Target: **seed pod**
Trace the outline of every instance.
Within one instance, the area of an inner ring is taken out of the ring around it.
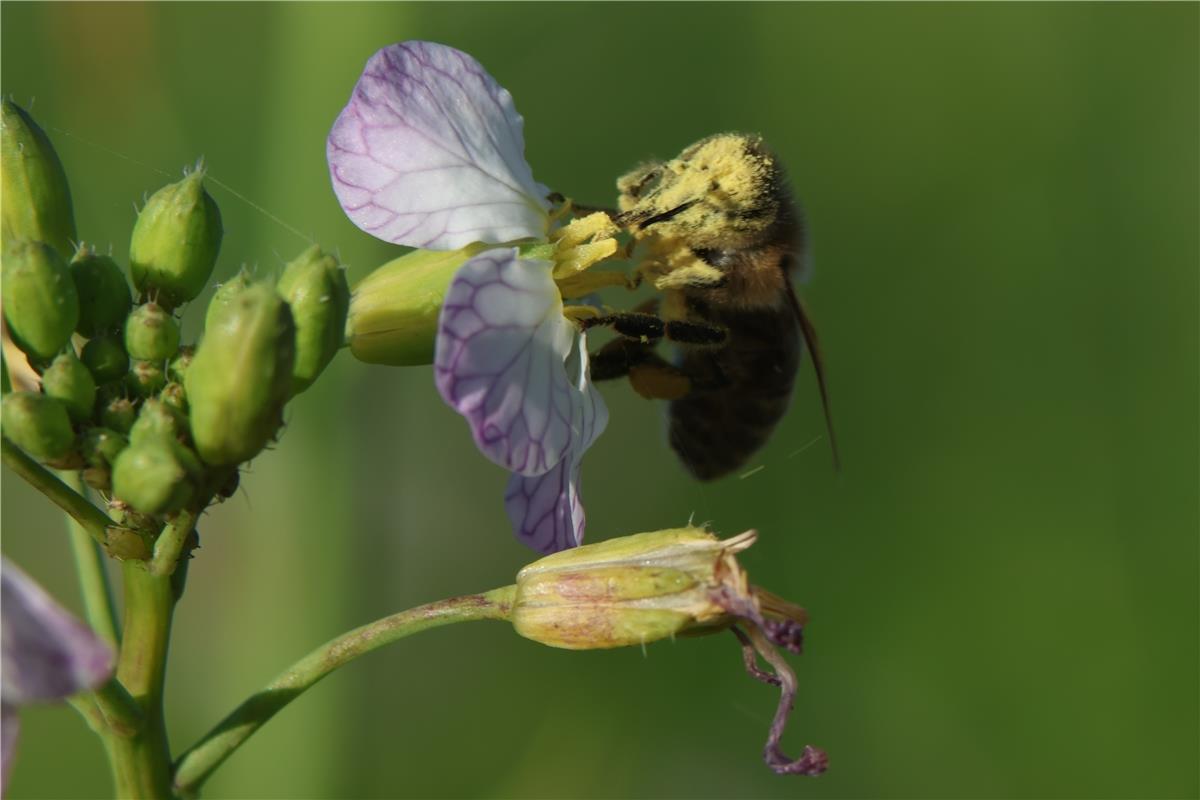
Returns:
[[[149,397],[156,394],[163,389],[166,383],[166,375],[161,361],[152,361],[136,360],[131,363],[131,367],[126,382],[131,392],[139,397]]]
[[[128,434],[136,420],[137,414],[132,402],[126,398],[118,396],[108,400],[100,410],[99,421],[104,426],[121,433]]]
[[[132,443],[117,456],[112,472],[113,493],[141,513],[154,515],[168,513],[181,509],[192,496],[193,486],[187,470],[178,457],[172,442],[166,439],[150,437],[136,443]]]
[[[91,373],[80,361],[70,349],[56,357],[42,375],[42,387],[45,394],[62,402],[72,420],[77,423],[90,419],[92,415],[96,398],[96,384]]]
[[[116,339],[105,335],[89,340],[82,349],[80,357],[85,366],[90,370],[98,386],[102,386],[123,378],[129,370],[129,359],[123,347]]]
[[[322,252],[318,245],[314,245],[286,266],[277,286],[279,292],[289,304],[296,327],[296,356],[293,370],[292,393],[297,394],[306,389],[327,366],[343,343],[349,300],[349,290],[344,271],[333,256]]]
[[[203,187],[203,170],[197,169],[179,182],[162,188],[151,197],[135,223],[130,246],[130,266],[134,285],[141,292],[148,294],[168,310],[196,297],[206,285],[216,261],[223,233],[220,214],[216,204]]]
[[[152,361],[164,361],[174,356],[178,350],[180,334],[178,326],[173,317],[156,303],[150,302],[139,306],[130,313],[126,321],[124,339],[127,352],[132,359]]]
[[[477,244],[457,251],[443,252],[416,250],[383,265],[367,276],[353,288],[344,335],[354,357],[363,362],[399,366],[432,364],[439,315],[450,283],[458,268],[481,249]]]
[[[54,398],[29,392],[14,392],[4,396],[2,407],[3,434],[32,457],[42,462],[52,462],[65,458],[71,451],[75,438],[65,406]]]
[[[2,266],[2,301],[4,315],[15,343],[35,361],[45,362],[57,355],[67,343],[76,326],[79,314],[79,305],[76,290],[65,262],[54,248],[44,243],[27,240],[10,240],[5,242]]]
[[[193,440],[202,459],[211,465],[233,465],[253,458],[272,437],[282,421],[282,408],[289,394],[294,356],[294,326],[289,307],[268,284],[257,284],[245,289],[232,298],[222,310],[208,319],[209,326],[184,377]]]
[[[70,263],[69,268],[79,299],[79,317],[75,331],[86,337],[92,337],[119,329],[132,307],[131,293],[122,270],[112,258],[95,253],[93,249],[81,247]]]
[[[5,242],[22,239],[45,242],[57,250],[62,259],[72,256],[75,229],[70,191],[63,166],[47,136],[26,111],[5,98],[2,103],[0,123],[0,229]]]

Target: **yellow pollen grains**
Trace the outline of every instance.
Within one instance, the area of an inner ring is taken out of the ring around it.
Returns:
[[[553,262],[553,276],[563,298],[578,298],[605,287],[617,285],[624,286],[628,283],[624,273],[608,272],[586,273],[590,267],[617,254],[618,246],[615,237],[619,230],[608,215],[602,212],[595,212],[584,217],[576,219],[554,233],[550,238],[554,244]]]

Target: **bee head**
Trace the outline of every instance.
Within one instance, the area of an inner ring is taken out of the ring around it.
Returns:
[[[673,160],[643,164],[618,180],[620,214],[617,223],[633,231],[635,236],[645,233],[680,239],[692,247],[734,249],[753,246],[764,239],[779,216],[782,175],[773,156],[758,137],[732,133],[712,136],[689,147]]]

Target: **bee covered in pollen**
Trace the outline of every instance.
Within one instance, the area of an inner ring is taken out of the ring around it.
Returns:
[[[764,445],[787,409],[804,345],[811,353],[836,462],[824,373],[814,327],[794,291],[791,272],[803,266],[805,247],[803,222],[779,161],[758,136],[727,132],[702,139],[668,162],[646,162],[618,180],[619,212],[613,220],[648,251],[636,274],[636,281],[650,281],[663,295],[627,313],[607,314],[580,321],[586,326],[607,325],[619,335],[591,357],[592,380],[628,377],[635,390],[649,398],[668,400],[669,442],[687,469],[699,480],[715,480],[735,470]],[[680,356],[673,364],[654,351],[663,338],[680,346]]]

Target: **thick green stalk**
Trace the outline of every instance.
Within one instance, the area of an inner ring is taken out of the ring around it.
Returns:
[[[87,531],[69,514],[67,518],[69,539],[73,553],[87,621],[94,631],[115,649],[120,639],[116,608],[112,594],[105,563],[105,553]],[[86,499],[86,493],[76,473],[59,473],[66,484]]]
[[[6,437],[0,440],[0,449],[4,464],[42,493],[78,522],[93,539],[102,546],[106,543],[106,529],[114,524],[105,514],[18,448]]]
[[[169,798],[173,796],[171,781],[171,761],[163,710],[163,693],[168,645],[175,597],[169,576],[155,576],[143,562],[131,560],[123,563],[125,598],[124,632],[117,670],[117,678],[141,709],[143,723],[134,735],[126,738],[111,736],[106,741],[113,770],[116,795],[120,798]]]
[[[453,598],[413,608],[378,620],[344,634],[315,649],[241,704],[179,759],[175,772],[174,786],[179,795],[193,796],[213,771],[264,723],[295,698],[339,667],[372,650],[424,630],[453,623],[489,619],[508,619],[516,587],[509,586],[486,593]]]

